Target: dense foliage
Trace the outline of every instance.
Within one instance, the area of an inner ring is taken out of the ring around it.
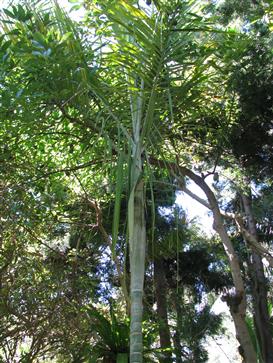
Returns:
[[[0,361],[4,363],[52,362],[83,363],[201,362],[207,362],[206,339],[225,333],[221,325],[221,317],[210,312],[213,302],[220,296],[227,305],[235,325],[239,353],[245,363],[268,362],[273,361],[271,269],[273,265],[272,248],[272,194],[273,132],[272,5],[270,1],[209,1],[165,0],[149,1],[117,0],[70,1],[85,15],[74,22],[57,2],[40,1],[15,2],[1,11],[0,60],[0,173]],[[207,237],[195,220],[189,221],[185,207],[176,203],[177,191],[187,194],[211,212],[215,234]],[[201,193],[191,187],[195,182]]]

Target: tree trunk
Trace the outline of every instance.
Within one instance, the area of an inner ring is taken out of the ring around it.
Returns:
[[[226,253],[229,262],[235,290],[233,293],[228,292],[224,298],[228,304],[234,321],[236,332],[236,336],[240,344],[239,351],[244,360],[244,363],[257,363],[257,358],[247,326],[245,319],[246,313],[246,300],[244,284],[240,268],[239,261],[231,241],[226,230],[216,197],[203,178],[196,174],[186,167],[177,165],[176,163],[167,163],[164,161],[153,158],[149,158],[150,162],[164,168],[167,166],[172,173],[177,179],[182,191],[185,190],[184,176],[187,176],[201,188],[207,197],[207,202],[197,196],[195,199],[208,207],[212,211],[214,220],[213,227],[220,237]]]
[[[271,331],[270,326],[270,318],[268,310],[268,300],[266,279],[264,273],[264,269],[261,256],[252,250],[251,260],[249,264],[252,286],[254,314],[254,319],[256,331],[260,347],[263,362],[269,363],[273,363],[273,348]],[[241,195],[245,212],[247,219],[247,225],[249,232],[255,239],[259,243],[256,227],[256,222],[252,212],[251,197],[245,195]]]
[[[134,211],[133,209],[134,219],[133,231],[130,241],[130,260],[131,282],[130,286],[131,306],[130,340],[130,363],[143,363],[143,349],[142,326],[143,304],[143,287],[144,283],[145,261],[146,233],[144,213],[144,184],[142,180],[140,180],[135,187],[134,196]]]
[[[227,293],[224,298],[228,304],[234,321],[236,332],[236,336],[240,344],[239,351],[245,363],[257,363],[257,358],[245,320],[246,314],[246,300],[244,284],[240,268],[239,261],[231,241],[226,230],[217,201],[213,192],[202,178],[186,168],[182,167],[181,168],[184,174],[188,176],[203,190],[207,197],[210,207],[212,211],[214,220],[213,227],[220,237],[230,264],[231,272],[235,289],[234,293]]]
[[[143,306],[143,296],[145,265],[146,233],[145,214],[145,204],[142,155],[141,128],[141,116],[133,118],[133,145],[132,152],[131,175],[131,188],[128,206],[128,223],[129,235],[130,257],[130,295],[131,305],[130,328],[130,363],[143,363],[143,343],[142,328]]]
[[[223,244],[230,263],[231,272],[235,288],[234,293],[227,293],[222,299],[227,302],[235,325],[236,337],[240,344],[239,351],[245,363],[257,363],[256,353],[253,346],[245,320],[246,314],[246,300],[245,291],[238,258],[221,219],[220,212],[214,211],[214,228],[219,235]]]
[[[204,192],[207,198],[213,214],[213,221],[214,219],[213,227],[220,237],[230,264],[231,272],[235,289],[234,293],[227,293],[224,298],[228,304],[232,316],[234,321],[236,332],[236,337],[240,344],[239,351],[245,363],[257,363],[257,358],[245,320],[246,314],[246,298],[244,284],[241,272],[238,258],[231,241],[226,230],[222,216],[215,195],[206,183],[203,178],[197,175],[190,170],[184,167],[179,167],[179,171],[193,180]]]
[[[159,359],[161,363],[172,363],[171,354],[171,345],[170,332],[168,323],[167,306],[167,285],[165,271],[164,261],[162,257],[157,257],[159,258],[155,258],[154,265],[155,292],[156,296],[157,307],[157,311],[159,327],[160,347],[162,351],[162,355],[163,357]]]

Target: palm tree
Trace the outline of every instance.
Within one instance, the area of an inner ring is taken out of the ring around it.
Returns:
[[[116,181],[113,186],[116,200],[113,221],[113,237],[103,234],[112,250],[113,258],[117,261],[115,247],[118,238],[120,206],[122,185],[127,184],[127,206],[130,255],[130,363],[143,363],[142,318],[143,307],[142,303],[145,266],[146,236],[145,205],[145,190],[147,182],[147,174],[151,172],[151,156],[159,155],[162,160],[174,160],[176,152],[171,136],[171,130],[181,127],[181,119],[188,121],[182,128],[194,129],[193,117],[209,101],[205,90],[213,85],[210,81],[215,72],[209,60],[214,51],[213,43],[209,43],[212,28],[208,20],[204,20],[201,15],[202,2],[189,0],[154,1],[152,6],[142,6],[132,0],[86,2],[88,10],[83,29],[74,24],[56,3],[53,17],[46,10],[40,11],[32,7],[15,6],[12,11],[5,11],[10,20],[3,19],[2,28],[9,40],[9,55],[17,61],[7,67],[16,66],[16,76],[5,72],[6,90],[14,95],[19,112],[18,133],[31,135],[41,129],[54,128],[64,134],[72,128],[81,136],[80,143],[87,152],[72,151],[73,157],[61,158],[61,172],[89,168],[96,176],[89,182],[93,193],[100,199],[104,197],[97,189],[97,183],[102,184],[113,175],[114,166]],[[97,203],[90,201],[90,207],[96,210],[99,228],[101,226]],[[63,136],[61,145],[70,149],[71,143],[69,137]],[[105,160],[99,172],[93,159]],[[22,84],[22,91],[11,87],[11,83]],[[49,143],[55,158],[57,152],[50,140]],[[70,166],[72,158],[76,166]],[[40,154],[36,157],[41,159],[45,156]],[[123,283],[125,296],[127,287]],[[160,164],[164,169],[164,161]]]

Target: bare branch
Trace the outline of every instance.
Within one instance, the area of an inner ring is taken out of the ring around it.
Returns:
[[[207,208],[211,210],[211,207],[209,203],[205,200],[201,198],[197,195],[191,191],[186,187],[181,187],[181,190],[187,194],[192,198]]]

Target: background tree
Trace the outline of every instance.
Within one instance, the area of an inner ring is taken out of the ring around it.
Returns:
[[[4,304],[15,297],[17,289],[6,276],[14,240],[18,247],[12,260],[11,271],[20,266],[19,250],[32,257],[33,247],[41,257],[30,259],[35,273],[43,280],[58,273],[58,269],[49,269],[44,273],[39,266],[48,261],[56,260],[70,272],[59,277],[67,284],[72,305],[87,306],[106,293],[97,285],[89,285],[88,279],[105,271],[106,258],[108,269],[109,298],[114,290],[113,284],[120,285],[127,310],[131,307],[131,362],[142,362],[142,302],[145,273],[146,234],[154,242],[156,228],[161,231],[156,215],[155,183],[159,181],[156,170],[171,177],[172,191],[177,186],[211,209],[214,215],[214,226],[221,238],[229,259],[231,272],[236,290],[234,297],[229,290],[225,298],[230,304],[245,362],[257,362],[245,319],[247,303],[243,270],[223,220],[223,214],[236,222],[247,243],[257,243],[256,228],[250,203],[238,212],[247,214],[247,223],[219,209],[219,198],[206,183],[206,177],[213,174],[217,180],[217,165],[226,170],[234,162],[243,169],[243,175],[255,181],[254,169],[245,163],[249,158],[247,150],[236,151],[236,128],[243,130],[239,137],[245,137],[249,125],[255,125],[258,115],[246,123],[247,101],[232,61],[237,60],[248,70],[247,61],[254,37],[241,31],[224,31],[218,19],[213,28],[211,15],[218,14],[212,6],[203,9],[203,3],[182,1],[157,1],[151,6],[141,6],[133,1],[108,2],[90,2],[85,6],[88,10],[82,24],[72,22],[56,3],[50,10],[41,1],[33,6],[16,5],[3,11],[2,20],[1,54],[3,61],[1,68],[1,110],[3,125],[1,133],[3,181],[3,241],[2,278],[12,293],[3,297]],[[179,302],[176,306],[176,349],[178,361],[185,358],[179,356],[184,317]],[[188,191],[186,177],[197,183],[206,194],[207,201]],[[164,260],[157,245],[155,257],[155,273],[164,277]],[[111,346],[104,350],[106,359],[118,359],[119,350],[113,334]],[[27,359],[35,359],[41,346],[49,346],[42,337],[40,343],[27,353]],[[54,248],[54,238],[57,234],[67,239],[64,251]],[[199,335],[190,349],[194,357],[202,359]],[[177,270],[177,279],[188,257],[184,254],[181,262],[178,255],[172,262]],[[161,322],[168,326],[169,307],[162,301]],[[263,133],[268,136],[268,110],[261,112]],[[78,345],[65,335],[61,345],[67,342],[66,355]],[[92,354],[88,347],[93,337],[88,332],[80,347]],[[102,325],[113,327],[113,316],[100,320]],[[257,82],[266,88],[269,70]],[[270,137],[262,158],[270,158]],[[170,343],[167,336],[163,345],[162,326],[160,335],[163,351]],[[238,191],[242,191],[241,174],[235,182]],[[199,251],[204,261],[204,272],[209,272],[205,254]],[[31,310],[31,300],[26,294],[26,311]],[[77,350],[71,359],[88,359],[79,355]],[[175,297],[185,299],[184,288]],[[16,281],[24,285],[28,274]],[[35,283],[33,287],[39,297],[40,286]],[[191,305],[187,314],[198,314]],[[145,209],[149,203],[152,211],[150,217]],[[125,241],[129,240],[129,259]],[[34,243],[25,244],[26,236]],[[110,252],[114,264],[107,260]],[[160,306],[160,297],[157,293],[158,311]],[[86,324],[92,323],[87,313]],[[110,223],[108,210],[114,217]],[[259,150],[261,144],[257,141],[255,148]],[[130,285],[126,278],[130,271]],[[266,306],[266,295],[261,299]],[[85,289],[92,291],[90,298]],[[177,230],[172,226],[171,235]],[[37,327],[42,323],[36,318]],[[262,15],[270,15],[266,9]]]

